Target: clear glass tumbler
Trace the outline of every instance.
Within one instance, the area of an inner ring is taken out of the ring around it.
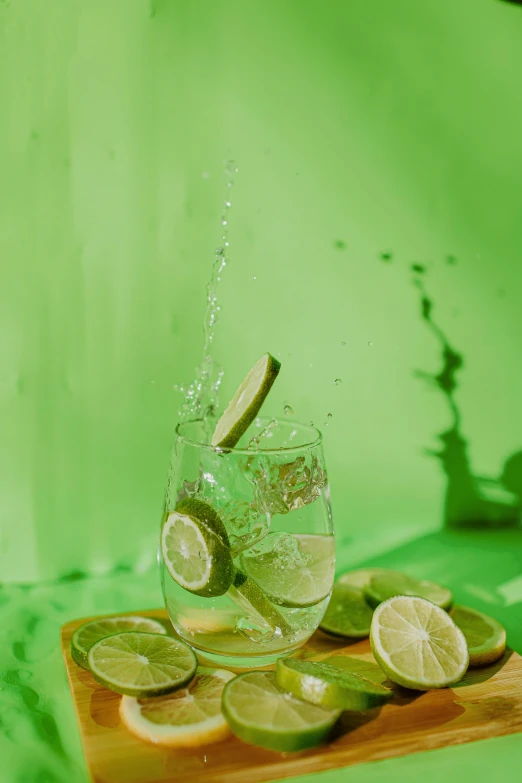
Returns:
[[[166,606],[173,625],[179,635],[208,660],[230,666],[249,667],[273,663],[277,657],[291,653],[310,637],[320,622],[326,609],[334,580],[335,550],[329,489],[320,432],[315,428],[287,420],[271,421],[260,418],[249,429],[250,441],[239,447],[220,451],[210,445],[204,422],[199,420],[182,423],[177,426],[167,485],[160,546],[162,584]],[[198,531],[205,537],[210,516],[220,529],[218,545],[210,555]],[[220,594],[202,595],[200,573],[211,574]],[[194,538],[185,539],[189,516],[197,525],[188,531]]]

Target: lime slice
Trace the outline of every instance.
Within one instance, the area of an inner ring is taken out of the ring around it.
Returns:
[[[225,411],[219,420],[211,440],[211,445],[220,448],[233,448],[257,415],[280,370],[280,363],[268,353],[260,359],[249,372],[239,387]]]
[[[349,585],[349,586],[363,590],[369,583],[374,576],[398,573],[388,569],[378,568],[368,568],[366,569],[358,569],[344,573],[338,578],[337,583]]]
[[[295,535],[302,565],[293,564],[290,558],[282,557],[276,550],[255,556],[249,555],[248,551],[242,554],[241,561],[246,574],[255,581],[271,601],[285,607],[300,608],[312,606],[327,598],[332,589],[335,566],[335,542],[333,536],[313,535]]]
[[[187,590],[200,596],[213,597],[226,593],[232,582],[234,571],[227,532],[219,516],[209,504],[193,498],[184,499],[167,517],[162,529],[161,538],[161,546],[163,559],[170,574],[175,581]]]
[[[450,590],[433,582],[425,580],[420,581],[399,572],[388,571],[382,574],[373,576],[364,589],[365,596],[369,604],[374,607],[391,597],[399,595],[405,595],[421,597],[428,600],[444,609],[449,609],[453,601],[453,596]]]
[[[273,631],[275,635],[287,637],[293,635],[294,630],[279,610],[274,606],[266,595],[256,583],[241,572],[237,570],[234,580],[234,584],[230,589],[228,595],[240,606],[250,614],[261,621],[261,625],[265,624],[269,628]]]
[[[365,638],[369,636],[373,611],[366,601],[362,591],[347,584],[337,582],[334,586],[329,604],[320,626],[320,630],[333,635],[351,638]]]
[[[226,683],[235,676],[226,670],[199,668],[197,674],[188,686],[163,697],[148,699],[139,699],[123,695],[120,706],[120,715],[124,724],[136,736],[148,742],[171,747],[195,747],[210,744],[224,739],[230,735],[230,730],[221,710],[222,693]]]
[[[76,663],[88,670],[87,656],[90,649],[96,642],[103,638],[124,632],[138,632],[162,634],[167,634],[166,628],[159,622],[148,618],[136,616],[122,616],[91,621],[79,627],[74,633],[71,639],[71,654]]]
[[[506,631],[498,621],[487,615],[467,607],[455,605],[449,613],[456,624],[462,631],[467,642],[470,659],[470,666],[480,666],[490,664],[502,657],[506,647]]]
[[[290,692],[296,697],[324,707],[355,711],[361,711],[384,705],[394,694],[390,689],[369,680],[355,673],[344,670],[326,662],[314,662],[279,658],[276,665],[275,678],[280,687]]]
[[[142,698],[163,695],[184,686],[194,677],[197,667],[197,658],[192,649],[182,641],[164,635],[128,632],[114,635],[99,641],[92,646],[88,654],[88,663],[91,673],[102,685],[116,692]]]
[[[423,598],[408,596],[395,596],[380,604],[375,611],[372,622],[370,640],[375,658],[389,679],[405,687],[422,691],[449,686],[459,681],[466,672],[469,660],[465,637],[446,611]]]
[[[222,709],[233,733],[247,743],[282,752],[299,750],[317,745],[327,738],[341,711],[337,709],[327,709],[296,698],[281,688],[276,682],[272,672],[253,671],[238,675],[226,685],[223,694]]]

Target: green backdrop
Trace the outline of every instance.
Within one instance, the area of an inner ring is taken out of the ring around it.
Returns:
[[[161,600],[154,570],[157,527],[179,397],[172,386],[190,380],[201,353],[205,289],[220,231],[224,158],[235,158],[240,169],[230,196],[230,267],[225,270],[216,354],[226,371],[222,399],[228,398],[248,367],[268,349],[284,364],[266,411],[280,414],[289,403],[297,417],[324,427],[340,564],[389,561],[448,581],[482,606],[493,603],[521,648],[522,554],[517,531],[486,539],[473,533],[441,534],[449,510],[495,524],[508,508],[517,519],[522,483],[517,463],[502,483],[507,458],[522,449],[521,195],[522,145],[522,7],[499,0],[370,0],[365,2],[296,0],[0,0],[0,576],[5,627],[15,640],[1,662],[11,678],[11,704],[23,728],[3,734],[13,780],[31,780],[19,747],[32,741],[41,781],[83,776],[77,737],[65,725],[70,717],[54,635],[62,621],[83,614],[144,606]],[[34,676],[42,718],[28,719],[22,677]],[[18,588],[16,583],[44,583],[44,587]],[[49,695],[60,686],[61,700]]]

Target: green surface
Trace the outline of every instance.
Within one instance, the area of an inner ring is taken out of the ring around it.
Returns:
[[[180,3],[168,0],[0,0],[0,581],[0,626],[9,642],[0,646],[0,753],[5,783],[76,783],[86,777],[56,642],[61,622],[99,612],[136,611],[162,602],[154,564],[162,496],[177,406],[171,386],[188,381],[201,354],[206,282],[220,233],[223,158],[235,157],[239,166],[230,213],[230,266],[225,270],[215,352],[226,368],[221,400],[230,399],[245,364],[270,347],[285,369],[270,395],[276,414],[290,404],[297,418],[323,425],[338,541],[340,566],[384,566],[449,585],[458,601],[497,617],[507,627],[509,643],[521,650],[522,546],[519,533],[440,533],[443,524],[512,522],[519,517],[522,493],[520,391],[522,376],[520,171],[522,167],[522,6],[498,0],[369,0],[365,3],[266,0]],[[312,777],[319,781],[402,781],[409,775],[432,781],[509,779],[522,753],[522,738],[512,737]]]

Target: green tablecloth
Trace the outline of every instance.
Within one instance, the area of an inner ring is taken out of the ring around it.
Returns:
[[[63,623],[81,616],[151,608],[162,604],[157,572],[133,573],[119,570],[103,578],[76,579],[74,574],[58,583],[29,586],[4,586],[0,591],[0,779],[4,783],[84,783],[88,779],[59,647],[59,630]],[[438,533],[408,542],[390,552],[368,560],[364,564],[389,566],[444,582],[454,589],[456,600],[494,614],[507,628],[510,647],[522,652],[522,531],[507,531],[503,533],[473,532],[456,534]],[[500,778],[516,780],[522,764],[522,738],[521,734],[303,777],[300,781],[372,783],[417,778],[426,783],[451,783],[471,775],[474,783]],[[339,570],[356,563],[362,542],[341,540],[338,554]]]

